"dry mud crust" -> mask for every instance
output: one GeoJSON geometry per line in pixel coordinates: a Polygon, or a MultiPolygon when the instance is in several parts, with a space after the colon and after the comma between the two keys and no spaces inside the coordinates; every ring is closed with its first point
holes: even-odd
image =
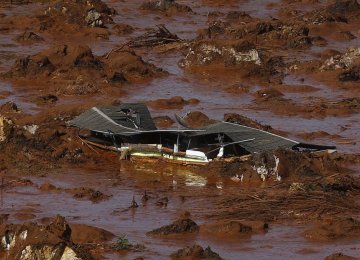
{"type": "Polygon", "coordinates": [[[11,70],[3,75],[6,79],[13,80],[25,79],[30,80],[42,81],[40,86],[44,86],[45,81],[47,84],[47,91],[57,94],[76,95],[81,95],[94,94],[102,91],[111,85],[122,84],[129,82],[137,82],[158,76],[167,75],[164,71],[151,64],[144,62],[141,57],[130,50],[115,51],[104,57],[98,57],[94,55],[89,47],[85,45],[70,44],[54,47],[44,51],[38,54],[18,59],[15,63],[11,70]]]}

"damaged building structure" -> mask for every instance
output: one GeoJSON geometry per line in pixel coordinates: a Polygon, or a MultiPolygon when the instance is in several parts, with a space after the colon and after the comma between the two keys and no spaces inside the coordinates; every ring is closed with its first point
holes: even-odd
{"type": "Polygon", "coordinates": [[[245,160],[254,154],[279,149],[288,149],[296,151],[311,152],[327,151],[332,152],[336,150],[336,146],[328,146],[308,144],[295,141],[263,130],[228,122],[219,122],[195,129],[188,127],[181,117],[175,116],[179,125],[179,129],[157,129],[146,104],[136,103],[124,103],[119,105],[94,107],[69,122],[70,126],[88,130],[88,135],[78,135],[86,143],[100,148],[119,152],[121,159],[143,158],[152,159],[162,159],[173,162],[188,165],[205,165],[214,160],[226,160],[231,161],[232,158],[239,158],[245,160]]]}

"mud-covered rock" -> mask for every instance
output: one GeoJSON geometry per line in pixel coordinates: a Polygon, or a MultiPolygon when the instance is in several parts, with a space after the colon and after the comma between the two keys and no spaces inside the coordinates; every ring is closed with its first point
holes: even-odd
{"type": "Polygon", "coordinates": [[[52,1],[49,5],[43,16],[39,16],[42,25],[41,29],[46,30],[53,28],[57,28],[64,20],[68,23],[80,26],[98,27],[102,27],[107,23],[112,23],[111,15],[116,14],[116,11],[113,9],[108,7],[105,3],[100,0],[80,1],[58,0],[56,1],[52,1]]]}
{"type": "Polygon", "coordinates": [[[219,42],[215,41],[210,42],[206,41],[201,41],[191,46],[185,58],[178,63],[182,67],[200,66],[213,64],[234,65],[250,62],[257,65],[261,65],[261,61],[259,52],[254,45],[247,42],[241,42],[233,44],[225,45],[219,42]]]}
{"type": "Polygon", "coordinates": [[[69,190],[70,193],[72,193],[74,198],[81,199],[86,199],[91,201],[95,203],[97,203],[101,201],[109,199],[111,196],[104,194],[100,191],[89,188],[82,187],[80,188],[74,188],[69,190]]]}
{"type": "MultiPolygon", "coordinates": [[[[1,227],[0,232],[2,236],[2,246],[8,249],[8,255],[11,259],[32,260],[41,260],[52,259],[56,260],[67,259],[66,257],[73,257],[69,259],[81,259],[80,258],[74,245],[71,240],[71,229],[63,217],[57,215],[48,225],[40,225],[35,223],[13,224],[9,224],[1,227]]],[[[93,259],[89,253],[80,256],[88,259],[93,259]]]]}
{"type": "Polygon", "coordinates": [[[360,48],[350,48],[343,54],[337,54],[337,53],[324,61],[323,65],[320,67],[320,71],[330,70],[341,69],[348,69],[350,68],[356,63],[360,60],[360,48]]]}
{"type": "Polygon", "coordinates": [[[281,101],[283,98],[284,94],[277,90],[272,88],[270,88],[268,89],[260,90],[255,93],[255,96],[257,100],[263,102],[276,100],[277,101],[281,101]]]}
{"type": "Polygon", "coordinates": [[[184,218],[177,220],[171,224],[153,230],[147,233],[149,235],[165,235],[176,234],[199,232],[199,227],[195,222],[188,218],[184,218]]]}
{"type": "Polygon", "coordinates": [[[98,12],[94,9],[90,9],[87,14],[85,18],[85,22],[86,21],[88,26],[95,27],[102,27],[104,26],[104,22],[103,22],[101,13],[98,12]]]}
{"type": "Polygon", "coordinates": [[[3,142],[8,139],[11,135],[13,131],[13,122],[9,119],[1,115],[0,116],[0,143],[3,142]]]}
{"type": "Polygon", "coordinates": [[[187,13],[192,12],[192,9],[188,6],[181,4],[175,2],[177,1],[173,0],[151,0],[143,3],[140,7],[140,9],[145,10],[154,11],[158,11],[170,13],[183,12],[187,13]]]}
{"type": "Polygon", "coordinates": [[[171,258],[174,259],[191,259],[198,260],[202,259],[207,260],[218,260],[223,259],[216,252],[212,251],[210,247],[208,247],[204,249],[199,245],[196,244],[192,246],[188,246],[177,251],[172,254],[171,253],[171,258]]]}
{"type": "Polygon", "coordinates": [[[167,72],[161,69],[150,63],[145,62],[144,60],[133,51],[127,50],[117,51],[111,52],[108,57],[102,58],[102,61],[105,65],[105,69],[108,76],[109,74],[113,80],[115,73],[121,73],[123,80],[131,82],[153,77],[158,76],[162,76],[167,75],[167,72]]]}

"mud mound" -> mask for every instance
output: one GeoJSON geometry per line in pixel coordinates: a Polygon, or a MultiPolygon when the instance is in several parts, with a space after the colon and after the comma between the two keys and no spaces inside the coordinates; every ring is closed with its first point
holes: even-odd
{"type": "Polygon", "coordinates": [[[231,237],[249,237],[253,234],[258,233],[262,233],[266,232],[268,228],[268,224],[263,222],[235,221],[220,221],[215,223],[202,225],[201,228],[201,233],[208,234],[212,236],[223,236],[228,238],[231,237]]]}
{"type": "Polygon", "coordinates": [[[176,96],[169,99],[160,99],[152,101],[146,102],[148,103],[146,104],[155,109],[181,109],[185,106],[187,105],[191,105],[198,104],[200,101],[196,99],[193,99],[185,100],[181,97],[180,96],[176,96]]]}
{"type": "Polygon", "coordinates": [[[249,118],[245,116],[233,113],[226,113],[228,114],[224,114],[224,121],[227,122],[243,125],[259,129],[267,131],[274,132],[271,130],[273,130],[271,126],[267,125],[263,125],[256,121],[249,118]]]}
{"type": "Polygon", "coordinates": [[[211,21],[207,29],[200,30],[198,37],[198,39],[222,39],[231,40],[240,39],[252,42],[256,42],[257,46],[268,46],[271,48],[277,47],[294,48],[308,48],[313,45],[322,45],[326,44],[326,41],[317,36],[309,36],[309,27],[302,22],[293,22],[283,21],[275,19],[267,21],[256,19],[251,17],[245,13],[235,11],[227,14],[224,18],[211,21]]]}
{"type": "Polygon", "coordinates": [[[281,82],[286,66],[281,56],[268,56],[271,54],[263,49],[258,49],[252,42],[245,40],[232,40],[228,41],[214,40],[209,40],[207,41],[197,41],[191,45],[185,57],[177,63],[178,65],[188,71],[203,74],[205,72],[221,76],[225,74],[236,75],[237,79],[241,78],[245,82],[248,80],[253,83],[255,81],[259,81],[268,83],[273,82],[281,82]]]}
{"type": "Polygon", "coordinates": [[[277,90],[272,88],[267,89],[261,90],[260,90],[255,93],[256,100],[260,102],[273,101],[279,102],[284,100],[283,98],[284,94],[277,90]]]}
{"type": "Polygon", "coordinates": [[[206,115],[203,113],[199,111],[194,111],[186,114],[184,118],[183,118],[186,124],[187,125],[191,128],[197,128],[202,127],[215,123],[216,121],[211,119],[206,115]]]}
{"type": "Polygon", "coordinates": [[[161,116],[153,118],[155,124],[157,128],[168,128],[172,126],[175,122],[176,121],[172,120],[169,116],[161,116]]]}
{"type": "Polygon", "coordinates": [[[339,239],[350,238],[356,238],[360,237],[360,221],[352,218],[348,218],[346,219],[329,219],[324,221],[311,229],[307,230],[304,234],[307,239],[314,241],[330,241],[339,239]]]}
{"type": "Polygon", "coordinates": [[[117,24],[113,26],[113,29],[117,35],[121,35],[119,36],[131,34],[135,29],[131,26],[127,24],[117,24]]]}
{"type": "Polygon", "coordinates": [[[45,12],[45,15],[38,17],[41,21],[41,29],[46,30],[50,28],[55,27],[61,26],[62,23],[73,24],[81,26],[97,27],[101,27],[108,23],[112,23],[111,15],[116,14],[116,12],[114,9],[110,8],[103,2],[99,0],[83,1],[79,1],[60,0],[56,1],[52,1],[49,6],[45,12]]]}
{"type": "Polygon", "coordinates": [[[199,232],[199,227],[195,222],[190,219],[186,218],[187,219],[181,219],[177,220],[171,224],[169,225],[164,226],[154,230],[147,233],[149,235],[164,235],[177,234],[199,232]]]}
{"type": "Polygon", "coordinates": [[[199,245],[196,244],[192,246],[188,246],[173,253],[171,256],[172,259],[191,259],[196,260],[200,259],[213,260],[218,260],[223,259],[217,253],[212,251],[210,247],[207,247],[205,250],[199,245]]]}
{"type": "Polygon", "coordinates": [[[115,237],[115,235],[108,231],[100,228],[86,225],[82,224],[70,224],[70,227],[72,231],[71,237],[72,241],[76,244],[101,243],[99,244],[109,241],[115,237]]]}
{"type": "Polygon", "coordinates": [[[358,259],[358,258],[346,255],[345,255],[342,253],[335,253],[333,254],[328,256],[323,259],[326,260],[354,260],[358,259]]]}
{"type": "Polygon", "coordinates": [[[304,15],[304,21],[310,21],[314,24],[319,24],[337,22],[347,23],[353,20],[357,20],[360,16],[360,6],[356,0],[336,0],[335,2],[330,4],[324,8],[318,10],[312,11],[304,15]]]}
{"type": "Polygon", "coordinates": [[[140,7],[140,9],[144,10],[153,11],[163,12],[169,15],[169,14],[184,13],[192,13],[192,9],[188,6],[182,4],[178,4],[175,0],[150,0],[152,1],[147,1],[143,3],[140,7]]]}
{"type": "Polygon", "coordinates": [[[89,200],[95,203],[97,203],[101,201],[109,199],[111,196],[103,194],[103,193],[97,190],[90,188],[80,187],[82,188],[75,188],[68,190],[71,194],[72,193],[74,198],[79,199],[84,199],[89,200]]]}
{"type": "Polygon", "coordinates": [[[225,91],[232,94],[239,95],[247,93],[250,91],[250,87],[242,84],[235,84],[231,86],[230,86],[225,89],[225,91]]]}
{"type": "Polygon", "coordinates": [[[157,67],[152,64],[146,62],[139,56],[133,51],[121,50],[111,52],[108,56],[101,59],[105,66],[108,77],[113,78],[114,73],[118,73],[123,76],[125,80],[130,82],[137,81],[153,77],[167,75],[167,72],[157,67]]]}
{"type": "Polygon", "coordinates": [[[87,69],[96,71],[102,68],[102,65],[96,57],[92,53],[91,49],[85,45],[64,45],[52,48],[38,54],[17,60],[12,68],[5,76],[12,78],[19,77],[35,78],[41,76],[51,76],[56,70],[63,73],[67,72],[69,73],[75,69],[87,69]]]}
{"type": "Polygon", "coordinates": [[[33,56],[18,59],[15,63],[11,70],[3,75],[6,79],[17,80],[21,79],[40,80],[42,84],[38,88],[44,88],[43,84],[47,82],[46,91],[52,92],[57,95],[84,95],[93,94],[105,91],[107,87],[111,87],[111,84],[123,84],[129,82],[136,82],[158,76],[166,75],[166,73],[152,64],[146,62],[132,51],[117,51],[111,52],[107,57],[98,57],[94,55],[89,47],[84,45],[69,44],[51,48],[33,56]]]}
{"type": "Polygon", "coordinates": [[[166,25],[157,25],[157,28],[151,30],[146,33],[131,40],[128,44],[128,46],[133,47],[149,47],[161,45],[165,44],[178,42],[182,41],[178,36],[170,32],[165,26],[166,25]]]}
{"type": "Polygon", "coordinates": [[[76,248],[71,241],[71,229],[63,217],[58,216],[52,220],[50,224],[44,226],[33,223],[28,223],[15,225],[11,224],[1,227],[0,233],[2,234],[2,241],[5,243],[1,245],[8,249],[8,257],[15,259],[37,259],[41,260],[50,259],[62,259],[68,257],[76,258],[77,257],[83,257],[87,259],[93,259],[89,253],[84,254],[78,254],[76,248]]]}

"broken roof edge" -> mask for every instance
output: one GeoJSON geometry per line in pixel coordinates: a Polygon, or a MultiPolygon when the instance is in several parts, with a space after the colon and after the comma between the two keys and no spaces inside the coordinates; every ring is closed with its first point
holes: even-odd
{"type": "Polygon", "coordinates": [[[219,122],[205,126],[205,127],[197,129],[198,130],[205,130],[206,132],[206,128],[209,128],[213,126],[217,125],[221,123],[231,125],[238,126],[253,130],[259,131],[276,137],[281,138],[290,142],[293,142],[295,144],[300,144],[301,142],[290,139],[286,137],[281,136],[267,131],[256,128],[250,127],[245,125],[239,124],[223,121],[219,121],[219,122]]]}

